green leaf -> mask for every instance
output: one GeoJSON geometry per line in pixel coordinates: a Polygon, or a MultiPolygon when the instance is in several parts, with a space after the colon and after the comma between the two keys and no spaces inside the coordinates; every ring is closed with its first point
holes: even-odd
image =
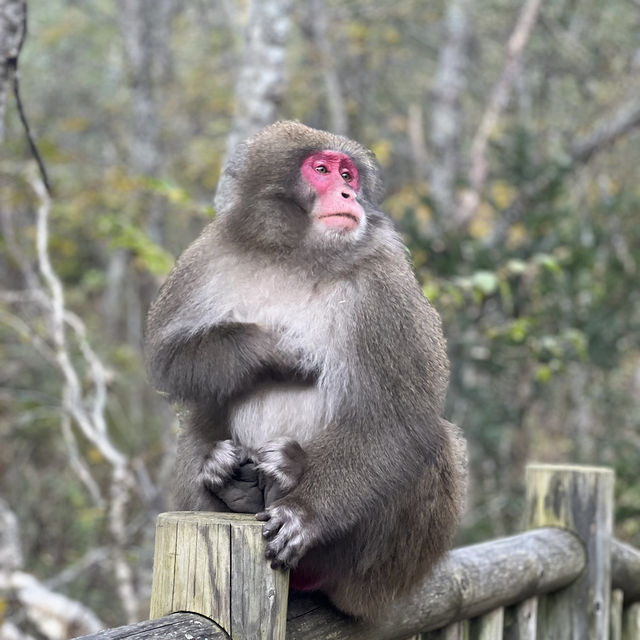
{"type": "Polygon", "coordinates": [[[534,257],[535,262],[555,275],[561,274],[562,269],[559,263],[556,258],[548,254],[544,254],[540,253],[534,257]]]}
{"type": "Polygon", "coordinates": [[[471,276],[471,283],[474,289],[478,290],[486,296],[493,294],[497,291],[499,284],[499,280],[495,273],[488,271],[478,271],[471,276]]]}

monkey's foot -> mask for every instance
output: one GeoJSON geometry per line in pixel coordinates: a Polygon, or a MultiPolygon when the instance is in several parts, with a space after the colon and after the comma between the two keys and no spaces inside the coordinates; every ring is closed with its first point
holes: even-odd
{"type": "Polygon", "coordinates": [[[264,490],[265,506],[268,506],[288,493],[297,485],[304,470],[306,459],[306,454],[298,442],[290,437],[282,437],[266,442],[257,452],[255,458],[264,490]]]}
{"type": "Polygon", "coordinates": [[[256,513],[264,509],[264,497],[262,489],[259,485],[259,477],[257,467],[249,458],[247,450],[229,439],[217,443],[205,459],[200,474],[201,480],[207,489],[223,502],[231,511],[245,513],[256,513]]]}
{"type": "Polygon", "coordinates": [[[258,470],[253,462],[248,461],[237,468],[233,476],[225,485],[215,492],[215,495],[226,504],[229,509],[234,512],[255,514],[265,509],[264,495],[259,478],[258,470]]]}
{"type": "Polygon", "coordinates": [[[302,509],[281,504],[270,507],[256,516],[258,520],[266,522],[263,528],[263,536],[267,541],[267,546],[265,554],[266,558],[271,561],[271,568],[291,569],[295,568],[300,560],[307,552],[311,546],[312,541],[309,527],[305,525],[302,509]]]}

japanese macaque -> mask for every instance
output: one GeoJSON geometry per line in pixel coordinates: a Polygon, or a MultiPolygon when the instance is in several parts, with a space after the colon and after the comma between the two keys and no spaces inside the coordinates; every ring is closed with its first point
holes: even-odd
{"type": "Polygon", "coordinates": [[[293,122],[278,122],[241,144],[227,163],[215,198],[216,218],[180,257],[149,312],[145,348],[150,379],[157,389],[182,406],[186,415],[178,445],[175,493],[178,509],[256,512],[263,524],[267,556],[274,568],[290,568],[293,588],[324,591],[340,609],[358,617],[372,618],[384,604],[422,579],[449,546],[461,513],[466,479],[466,445],[457,428],[441,417],[448,380],[448,361],[439,316],[427,302],[414,275],[406,251],[389,218],[378,209],[383,191],[374,155],[356,142],[293,122]]]}

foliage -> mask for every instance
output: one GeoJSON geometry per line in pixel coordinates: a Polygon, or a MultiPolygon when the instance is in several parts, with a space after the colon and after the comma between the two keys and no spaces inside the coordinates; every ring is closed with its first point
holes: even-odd
{"type": "MultiPolygon", "coordinates": [[[[352,135],[376,151],[389,188],[385,205],[405,237],[425,293],[442,314],[452,362],[448,417],[463,426],[471,445],[472,489],[461,539],[471,541],[513,531],[520,524],[524,462],[531,460],[612,465],[617,473],[617,523],[619,536],[640,545],[640,434],[640,289],[637,284],[640,261],[640,149],[637,127],[584,161],[572,157],[572,146],[638,91],[637,9],[625,0],[548,3],[530,39],[511,100],[490,139],[488,182],[471,224],[457,229],[444,225],[428,182],[412,154],[409,106],[422,105],[422,114],[430,113],[448,3],[407,0],[346,3],[328,0],[330,46],[352,135]]],[[[210,205],[233,116],[235,82],[242,59],[242,24],[247,3],[172,3],[167,39],[156,38],[149,74],[149,96],[142,95],[127,52],[119,2],[52,0],[30,6],[29,37],[20,58],[23,97],[55,190],[50,243],[51,259],[65,286],[68,308],[86,321],[91,341],[110,369],[107,421],[116,444],[149,472],[160,493],[145,502],[143,474],[131,508],[136,517],[129,525],[130,561],[142,586],[148,583],[152,511],[163,508],[174,426],[166,405],[146,385],[140,350],[145,309],[172,263],[214,213],[210,205]],[[143,97],[154,106],[146,122],[155,128],[146,136],[134,114],[143,97]],[[149,144],[152,170],[133,158],[149,144]]],[[[60,376],[52,358],[47,314],[30,297],[29,268],[34,269],[35,203],[25,176],[29,157],[13,103],[9,103],[0,169],[0,271],[3,281],[0,304],[0,484],[2,494],[20,519],[26,568],[43,577],[52,577],[110,539],[107,513],[93,503],[71,466],[60,432],[60,376]]],[[[471,140],[504,62],[506,43],[516,18],[514,2],[490,0],[470,13],[473,30],[461,107],[458,192],[465,188],[471,140]]],[[[289,82],[280,113],[326,129],[331,126],[325,60],[309,37],[308,3],[294,3],[287,67],[289,82]]],[[[120,624],[123,612],[112,603],[116,586],[103,565],[94,565],[60,587],[94,607],[108,624],[120,624]]],[[[81,438],[79,451],[104,489],[108,484],[108,464],[81,438]]],[[[429,163],[429,119],[421,123],[429,163]]]]}

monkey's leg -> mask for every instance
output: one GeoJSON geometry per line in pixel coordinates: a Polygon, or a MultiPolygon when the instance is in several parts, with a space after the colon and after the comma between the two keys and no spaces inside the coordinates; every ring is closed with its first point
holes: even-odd
{"type": "Polygon", "coordinates": [[[218,441],[204,461],[199,479],[209,491],[222,501],[231,511],[245,513],[257,513],[264,508],[263,490],[260,486],[258,471],[255,464],[250,458],[246,449],[230,440],[218,441]]]}
{"type": "Polygon", "coordinates": [[[255,457],[260,477],[260,481],[264,491],[264,503],[266,508],[288,493],[297,485],[304,470],[306,459],[306,454],[298,442],[292,438],[286,437],[280,437],[266,443],[256,451],[255,457]]]}

